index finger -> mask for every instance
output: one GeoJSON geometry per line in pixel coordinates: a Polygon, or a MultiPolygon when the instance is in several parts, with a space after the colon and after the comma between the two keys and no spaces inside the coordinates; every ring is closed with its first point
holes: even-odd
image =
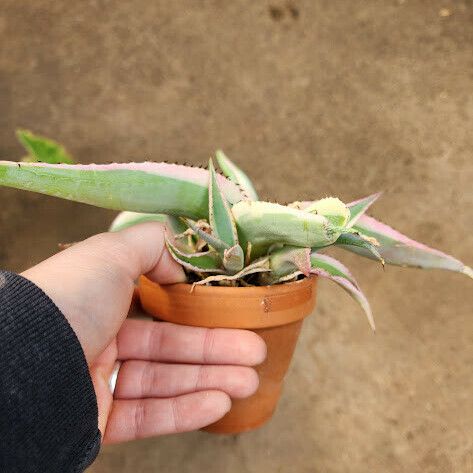
{"type": "Polygon", "coordinates": [[[200,364],[226,364],[252,366],[262,363],[266,356],[266,346],[263,340],[254,332],[236,329],[204,328],[177,325],[172,323],[127,319],[120,330],[117,337],[118,351],[118,359],[123,360],[129,359],[200,364]]]}

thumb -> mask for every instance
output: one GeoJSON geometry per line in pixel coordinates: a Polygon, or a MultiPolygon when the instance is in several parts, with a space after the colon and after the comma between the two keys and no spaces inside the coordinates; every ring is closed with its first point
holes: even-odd
{"type": "Polygon", "coordinates": [[[103,234],[105,239],[110,239],[113,247],[113,242],[120,246],[123,245],[121,254],[114,253],[119,263],[125,256],[128,270],[134,281],[141,275],[144,274],[152,280],[161,284],[168,284],[186,281],[186,276],[181,266],[172,258],[165,245],[166,225],[154,222],[149,222],[138,225],[135,225],[116,233],[103,234]]]}
{"type": "Polygon", "coordinates": [[[166,248],[165,241],[166,226],[155,221],[134,226],[117,233],[105,233],[91,237],[55,255],[21,274],[36,284],[52,299],[67,319],[77,335],[89,362],[93,361],[110,343],[116,335],[128,313],[134,289],[134,282],[142,273],[158,283],[166,284],[186,281],[185,274],[180,265],[172,259],[166,248]]]}

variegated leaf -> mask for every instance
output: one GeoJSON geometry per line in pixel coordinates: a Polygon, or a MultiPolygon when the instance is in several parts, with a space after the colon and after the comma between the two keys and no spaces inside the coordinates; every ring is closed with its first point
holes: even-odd
{"type": "Polygon", "coordinates": [[[247,175],[238,167],[219,149],[216,153],[216,158],[220,168],[225,176],[234,182],[239,185],[248,198],[249,200],[253,200],[255,201],[259,200],[257,193],[251,181],[247,175]]]}
{"type": "Polygon", "coordinates": [[[231,274],[237,273],[243,269],[244,265],[244,254],[243,250],[238,244],[228,249],[224,250],[223,261],[223,265],[226,270],[231,274]]]}
{"type": "Polygon", "coordinates": [[[256,257],[266,254],[267,250],[274,244],[280,244],[303,247],[317,247],[326,246],[334,243],[342,231],[333,225],[323,216],[309,213],[285,206],[267,202],[241,201],[231,208],[237,225],[242,247],[246,247],[247,241],[252,243],[252,254],[256,257]]]}
{"type": "Polygon", "coordinates": [[[379,251],[378,252],[379,247],[374,244],[366,238],[364,238],[362,234],[356,233],[342,233],[337,240],[334,245],[339,246],[344,249],[350,250],[354,247],[363,249],[370,253],[375,258],[384,266],[385,262],[379,251]]]}
{"type": "Polygon", "coordinates": [[[312,273],[329,279],[335,282],[351,295],[361,306],[369,322],[372,329],[375,330],[375,325],[370,305],[366,297],[360,289],[347,269],[339,262],[329,257],[315,253],[313,253],[311,258],[312,264],[312,273]]]}
{"type": "Polygon", "coordinates": [[[178,217],[172,215],[168,215],[167,218],[167,222],[169,227],[175,235],[181,234],[187,230],[187,227],[183,221],[178,217]]]}
{"type": "Polygon", "coordinates": [[[131,226],[146,222],[154,221],[162,223],[167,223],[167,216],[163,214],[148,214],[133,212],[125,211],[120,213],[119,213],[110,226],[109,231],[114,232],[122,230],[131,226]]]}
{"type": "MultiPolygon", "coordinates": [[[[363,234],[376,239],[380,245],[377,249],[387,264],[405,266],[416,267],[426,269],[439,269],[448,270],[461,273],[473,278],[473,270],[454,257],[437,250],[411,239],[390,227],[367,215],[363,215],[353,228],[363,234]]],[[[373,254],[364,248],[353,246],[345,248],[351,251],[369,258],[373,258],[373,254]]]]}
{"type": "Polygon", "coordinates": [[[315,201],[303,209],[306,212],[324,216],[334,227],[344,228],[349,220],[350,218],[350,212],[346,205],[338,198],[330,197],[329,197],[315,201]]]}
{"type": "Polygon", "coordinates": [[[193,220],[189,219],[181,219],[188,227],[192,229],[197,236],[207,242],[207,244],[222,254],[226,250],[230,248],[228,244],[221,240],[208,233],[199,227],[193,220]]]}
{"type": "Polygon", "coordinates": [[[335,282],[351,295],[353,299],[357,301],[363,310],[373,331],[377,330],[376,329],[375,324],[371,308],[369,302],[363,292],[359,288],[355,286],[348,280],[340,276],[329,276],[330,279],[335,282]]]}
{"type": "MultiPolygon", "coordinates": [[[[140,163],[117,163],[105,165],[80,165],[33,163],[23,163],[0,161],[0,186],[5,186],[32,191],[115,210],[125,210],[143,213],[160,213],[197,219],[208,218],[209,201],[208,196],[208,187],[209,173],[203,169],[180,165],[148,162],[140,163]]],[[[216,179],[227,200],[233,204],[244,198],[237,185],[219,174],[216,179]]]]}
{"type": "Polygon", "coordinates": [[[315,268],[326,271],[328,273],[332,276],[339,276],[344,278],[350,281],[354,286],[359,287],[358,284],[348,268],[339,261],[329,255],[323,254],[313,251],[310,256],[311,268],[315,268]]]}
{"type": "Polygon", "coordinates": [[[310,255],[311,251],[309,248],[291,247],[285,247],[272,252],[269,256],[271,271],[271,276],[275,280],[293,273],[299,271],[306,276],[310,275],[311,267],[311,262],[310,255]]]}
{"type": "Polygon", "coordinates": [[[379,192],[353,202],[347,205],[350,212],[350,218],[345,228],[351,228],[376,200],[383,194],[379,192]]]}
{"type": "Polygon", "coordinates": [[[224,273],[224,270],[220,268],[220,259],[216,253],[211,251],[198,253],[184,253],[172,244],[170,240],[166,237],[166,245],[172,257],[180,264],[187,269],[201,273],[224,273]]]}
{"type": "Polygon", "coordinates": [[[225,274],[220,275],[210,276],[200,281],[194,283],[193,286],[198,285],[202,285],[207,284],[212,282],[231,281],[235,281],[243,278],[252,274],[259,273],[270,272],[271,270],[269,266],[269,258],[262,258],[257,260],[250,265],[245,267],[239,272],[233,275],[229,275],[225,274]]]}
{"type": "Polygon", "coordinates": [[[209,222],[212,229],[213,236],[225,242],[230,248],[238,244],[238,237],[235,223],[228,203],[224,195],[220,189],[217,180],[217,176],[211,158],[209,161],[209,222]]]}

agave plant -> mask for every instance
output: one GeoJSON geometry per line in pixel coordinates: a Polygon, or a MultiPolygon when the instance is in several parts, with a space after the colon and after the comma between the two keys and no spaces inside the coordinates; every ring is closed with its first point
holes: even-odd
{"type": "Polygon", "coordinates": [[[146,221],[164,221],[168,230],[166,243],[172,257],[184,267],[191,283],[238,286],[279,284],[314,274],[336,282],[359,302],[374,329],[374,322],[369,304],[354,277],[343,264],[324,253],[328,247],[336,246],[386,264],[455,271],[473,277],[473,270],[453,257],[408,238],[390,227],[365,214],[380,194],[374,194],[347,204],[333,197],[307,202],[296,202],[286,205],[260,201],[253,185],[247,175],[219,150],[215,157],[223,176],[217,172],[211,158],[207,169],[175,164],[149,162],[103,164],[71,164],[72,158],[59,143],[20,130],[17,135],[28,151],[28,157],[21,162],[0,161],[0,185],[28,190],[109,209],[122,211],[112,224],[110,230],[115,231],[146,221]]]}

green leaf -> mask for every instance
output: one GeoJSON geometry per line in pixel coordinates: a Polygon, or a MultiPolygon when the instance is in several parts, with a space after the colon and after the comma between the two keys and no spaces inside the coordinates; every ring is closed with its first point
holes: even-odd
{"type": "MultiPolygon", "coordinates": [[[[124,210],[142,213],[160,213],[197,219],[208,218],[209,200],[208,186],[209,174],[206,170],[187,166],[155,162],[78,165],[35,163],[23,163],[0,161],[0,186],[5,186],[32,191],[114,210],[124,210]]],[[[244,198],[241,192],[234,183],[219,175],[218,180],[227,200],[233,204],[244,198]]]]}
{"type": "Polygon", "coordinates": [[[16,134],[18,139],[28,152],[28,155],[25,159],[25,161],[32,162],[41,162],[53,164],[65,163],[70,164],[74,163],[74,160],[64,147],[55,141],[35,134],[30,131],[22,129],[17,129],[16,134]]]}
{"type": "Polygon", "coordinates": [[[181,251],[166,238],[166,245],[172,257],[180,264],[184,267],[190,270],[204,273],[208,272],[217,273],[222,273],[224,272],[220,267],[219,257],[213,252],[207,252],[188,254],[181,251]]]}
{"type": "Polygon", "coordinates": [[[270,246],[274,244],[281,244],[309,248],[326,246],[335,242],[341,232],[340,228],[336,227],[328,221],[326,217],[314,214],[277,204],[260,201],[241,201],[232,207],[232,212],[235,218],[241,242],[241,246],[245,248],[248,241],[252,246],[252,253],[254,257],[265,255],[270,246]]]}
{"type": "Polygon", "coordinates": [[[239,185],[249,199],[255,201],[259,200],[257,193],[251,181],[248,176],[227,157],[221,149],[216,152],[216,157],[218,164],[224,175],[234,182],[239,185]]]}
{"type": "Polygon", "coordinates": [[[347,205],[349,209],[350,213],[350,219],[345,228],[351,228],[368,209],[381,195],[381,192],[379,192],[353,202],[347,205]]]}
{"type": "Polygon", "coordinates": [[[109,228],[109,231],[114,232],[119,231],[138,224],[148,222],[158,222],[167,224],[169,229],[176,235],[184,232],[187,228],[185,224],[181,220],[176,217],[163,214],[143,213],[124,211],[119,213],[113,221],[109,228]]]}
{"type": "Polygon", "coordinates": [[[293,273],[299,271],[306,276],[310,275],[311,265],[310,255],[311,251],[309,248],[304,248],[288,246],[272,252],[269,256],[271,271],[271,277],[278,279],[293,273]]]}
{"type": "Polygon", "coordinates": [[[244,265],[244,254],[243,250],[238,244],[228,249],[224,250],[223,263],[224,267],[228,272],[232,274],[237,273],[243,269],[244,265]]]}
{"type": "Polygon", "coordinates": [[[190,219],[182,218],[182,220],[187,226],[193,230],[195,234],[206,242],[210,246],[223,255],[224,251],[230,248],[226,243],[211,235],[198,227],[197,223],[190,219]]]}
{"type": "Polygon", "coordinates": [[[354,247],[366,250],[384,266],[385,262],[378,249],[379,248],[365,238],[364,238],[362,234],[356,233],[342,233],[337,240],[334,245],[342,247],[344,249],[350,250],[354,247]]]}
{"type": "Polygon", "coordinates": [[[181,234],[185,232],[187,229],[185,222],[183,222],[181,218],[172,215],[168,215],[167,218],[167,222],[169,227],[175,235],[181,234]]]}
{"type": "Polygon", "coordinates": [[[317,251],[313,251],[310,256],[311,266],[312,269],[317,269],[324,270],[332,276],[339,276],[344,278],[350,281],[354,286],[359,287],[358,284],[348,268],[339,261],[332,257],[327,255],[318,253],[317,251]]]}
{"type": "Polygon", "coordinates": [[[209,222],[214,236],[225,243],[230,247],[238,246],[238,236],[234,220],[228,203],[224,195],[221,191],[217,180],[217,176],[211,158],[209,161],[209,222]]]}

